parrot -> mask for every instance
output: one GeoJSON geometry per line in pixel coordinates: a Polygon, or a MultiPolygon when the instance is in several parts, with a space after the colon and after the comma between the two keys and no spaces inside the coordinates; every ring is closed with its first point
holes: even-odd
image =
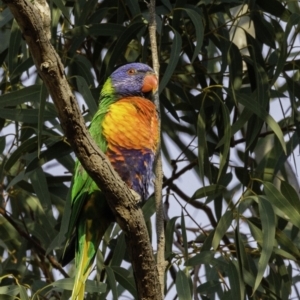
{"type": "MultiPolygon", "coordinates": [[[[152,98],[158,87],[158,80],[152,68],[142,63],[128,63],[117,68],[105,82],[100,93],[100,100],[98,109],[92,119],[89,129],[90,134],[100,149],[107,157],[114,169],[133,192],[138,195],[141,200],[146,200],[148,196],[148,188],[151,182],[153,166],[159,141],[159,116],[152,98]]],[[[104,194],[89,176],[78,160],[75,163],[75,168],[71,188],[71,213],[67,235],[67,241],[61,261],[63,266],[67,265],[75,256],[76,273],[71,298],[73,300],[83,300],[85,290],[85,283],[90,273],[101,240],[108,226],[114,221],[114,217],[108,205],[104,194]]]]}

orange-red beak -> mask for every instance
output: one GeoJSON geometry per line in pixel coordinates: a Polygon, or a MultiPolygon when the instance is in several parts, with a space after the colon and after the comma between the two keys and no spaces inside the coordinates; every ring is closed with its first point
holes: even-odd
{"type": "Polygon", "coordinates": [[[142,89],[142,90],[143,93],[152,92],[150,91],[155,92],[157,89],[158,85],[158,81],[156,75],[152,73],[148,73],[144,78],[142,89]]]}

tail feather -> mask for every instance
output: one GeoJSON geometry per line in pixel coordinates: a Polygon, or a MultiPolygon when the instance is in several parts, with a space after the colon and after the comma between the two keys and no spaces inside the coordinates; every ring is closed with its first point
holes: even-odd
{"type": "Polygon", "coordinates": [[[80,300],[84,299],[85,285],[85,283],[90,273],[92,265],[95,255],[94,256],[89,258],[88,255],[88,251],[91,246],[91,242],[89,241],[85,241],[84,246],[82,250],[81,256],[77,266],[75,281],[74,280],[74,285],[71,298],[73,300],[80,300]]]}
{"type": "MultiPolygon", "coordinates": [[[[71,298],[73,300],[82,300],[84,297],[85,287],[85,283],[90,273],[96,253],[100,243],[101,239],[107,228],[107,226],[100,226],[100,228],[95,228],[95,219],[84,218],[84,222],[79,225],[78,232],[78,248],[76,252],[75,260],[76,268],[76,273],[73,290],[71,298]]],[[[105,221],[102,223],[107,224],[105,221]]]]}
{"type": "Polygon", "coordinates": [[[85,291],[85,283],[89,275],[101,240],[105,232],[113,220],[113,216],[104,198],[100,198],[104,196],[100,191],[96,191],[89,196],[84,205],[77,224],[76,229],[75,257],[76,273],[71,299],[74,300],[83,300],[85,291]]]}

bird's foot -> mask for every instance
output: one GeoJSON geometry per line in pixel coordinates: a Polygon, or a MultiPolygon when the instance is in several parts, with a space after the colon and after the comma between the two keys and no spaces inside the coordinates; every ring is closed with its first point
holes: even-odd
{"type": "Polygon", "coordinates": [[[131,192],[134,197],[134,198],[136,202],[140,202],[141,201],[141,197],[137,192],[132,189],[130,189],[131,192]]]}

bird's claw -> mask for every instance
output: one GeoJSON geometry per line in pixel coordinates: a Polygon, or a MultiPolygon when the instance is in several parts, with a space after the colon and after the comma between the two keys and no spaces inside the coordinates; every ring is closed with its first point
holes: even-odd
{"type": "Polygon", "coordinates": [[[137,192],[132,189],[130,189],[131,192],[134,197],[136,202],[140,202],[141,201],[141,197],[137,192]]]}

